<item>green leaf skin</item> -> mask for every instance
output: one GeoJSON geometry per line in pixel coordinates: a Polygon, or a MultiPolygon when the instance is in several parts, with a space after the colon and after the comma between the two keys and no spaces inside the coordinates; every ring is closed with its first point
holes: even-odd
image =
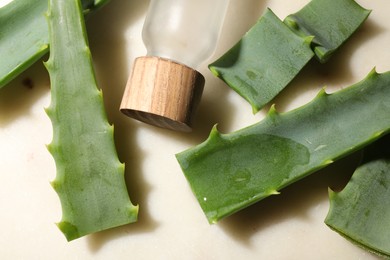
{"type": "Polygon", "coordinates": [[[298,73],[313,56],[310,46],[311,37],[303,38],[296,35],[268,8],[265,13],[257,23],[235,46],[219,59],[209,66],[213,74],[224,80],[228,85],[244,98],[252,105],[254,114],[259,110],[282,90],[298,73]]]}
{"type": "Polygon", "coordinates": [[[119,162],[113,140],[113,127],[107,121],[101,92],[97,87],[93,69],[90,50],[87,41],[84,21],[79,0],[50,0],[48,15],[49,30],[51,50],[49,59],[46,65],[50,75],[52,100],[47,112],[52,122],[53,128],[53,141],[48,147],[56,162],[57,174],[52,184],[61,201],[63,215],[59,227],[69,241],[91,233],[137,221],[138,206],[133,206],[129,198],[124,178],[124,165],[119,162]]]}
{"type": "MultiPolygon", "coordinates": [[[[49,50],[48,45],[49,38],[48,33],[47,23],[44,15],[48,7],[48,0],[15,0],[0,9],[0,88],[3,87],[18,75],[42,57],[49,50]]],[[[87,13],[100,7],[109,1],[107,0],[98,0],[94,1],[88,0],[83,0],[84,12],[87,13]]]]}
{"type": "Polygon", "coordinates": [[[365,21],[371,12],[363,8],[354,1],[352,0],[336,0],[332,1],[328,0],[317,0],[312,1],[296,13],[288,16],[284,21],[287,24],[300,35],[304,36],[314,36],[313,41],[313,48],[317,58],[322,62],[326,62],[334,51],[336,51],[361,25],[365,21]]]}
{"type": "Polygon", "coordinates": [[[11,3],[0,9],[0,88],[4,86],[10,81],[44,55],[48,50],[48,36],[47,25],[44,14],[47,9],[47,0],[14,0],[11,3]]]}
{"type": "Polygon", "coordinates": [[[316,54],[324,63],[334,51],[339,48],[366,19],[370,12],[357,5],[353,0],[312,0],[300,11],[287,17],[283,23],[268,9],[255,25],[243,36],[239,42],[218,59],[208,66],[213,74],[221,79],[231,88],[244,98],[252,107],[254,114],[260,110],[283,90],[312,58],[316,54]]]}
{"type": "Polygon", "coordinates": [[[214,223],[218,220],[273,194],[278,194],[281,189],[319,169],[375,140],[390,130],[390,72],[378,74],[373,70],[364,80],[350,87],[332,94],[327,94],[323,91],[311,102],[299,108],[289,112],[280,114],[272,107],[265,119],[258,123],[229,134],[221,134],[214,128],[209,137],[205,142],[176,155],[178,161],[193,191],[210,223],[214,223]]]}
{"type": "Polygon", "coordinates": [[[330,203],[330,209],[324,222],[331,228],[358,245],[374,253],[390,258],[390,158],[390,135],[388,135],[376,142],[364,151],[364,161],[360,167],[356,170],[347,186],[340,192],[329,191],[330,203]]]}

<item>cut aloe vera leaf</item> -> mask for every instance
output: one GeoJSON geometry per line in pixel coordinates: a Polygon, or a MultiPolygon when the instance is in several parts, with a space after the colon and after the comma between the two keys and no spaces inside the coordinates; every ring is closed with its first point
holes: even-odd
{"type": "Polygon", "coordinates": [[[352,0],[331,1],[327,0],[314,0],[311,1],[299,11],[286,17],[284,21],[287,24],[300,35],[304,36],[314,36],[313,41],[313,49],[318,59],[322,62],[326,62],[334,51],[336,51],[361,25],[365,21],[371,12],[363,8],[354,1],[352,0]]]}
{"type": "Polygon", "coordinates": [[[347,186],[340,192],[329,191],[330,201],[330,208],[327,216],[325,222],[328,226],[358,245],[374,253],[390,258],[390,155],[390,136],[389,134],[368,148],[364,150],[364,160],[360,167],[356,170],[347,186]]]}
{"type": "Polygon", "coordinates": [[[284,113],[278,113],[272,107],[266,118],[258,123],[229,134],[220,134],[215,127],[205,142],[176,155],[179,163],[193,191],[210,223],[215,223],[220,219],[271,195],[276,194],[283,188],[319,169],[375,140],[390,130],[390,72],[379,74],[373,70],[364,80],[349,87],[332,94],[328,94],[323,91],[311,102],[297,109],[284,113]]]}
{"type": "Polygon", "coordinates": [[[258,111],[281,91],[299,72],[314,55],[310,47],[311,37],[303,38],[296,35],[269,9],[268,9],[259,20],[236,45],[216,61],[209,65],[209,67],[213,74],[225,81],[228,85],[251,104],[254,114],[258,111]]]}
{"type": "Polygon", "coordinates": [[[101,92],[97,87],[90,51],[87,41],[84,21],[79,0],[50,0],[48,15],[50,42],[50,57],[46,64],[50,76],[52,100],[47,112],[52,122],[53,128],[53,141],[47,146],[55,160],[57,171],[56,177],[52,184],[60,199],[62,207],[62,219],[58,226],[69,241],[88,234],[133,222],[137,220],[138,207],[132,205],[126,187],[124,175],[124,165],[119,162],[116,151],[113,138],[113,127],[107,121],[101,92]]]}
{"type": "Polygon", "coordinates": [[[214,62],[210,64],[209,68],[214,75],[220,78],[231,88],[249,102],[255,114],[262,108],[281,92],[293,79],[316,53],[322,61],[326,61],[332,53],[350,37],[367,18],[369,12],[358,5],[352,0],[340,0],[336,1],[322,0],[311,0],[301,11],[289,16],[282,23],[269,9],[257,22],[239,42],[214,62]]]}
{"type": "MultiPolygon", "coordinates": [[[[42,57],[49,50],[48,45],[48,32],[47,23],[44,15],[48,6],[48,0],[14,0],[0,9],[0,89],[22,72],[42,57]]],[[[97,0],[95,1],[87,0],[82,1],[85,14],[98,8],[108,2],[108,0],[97,0]]]]}

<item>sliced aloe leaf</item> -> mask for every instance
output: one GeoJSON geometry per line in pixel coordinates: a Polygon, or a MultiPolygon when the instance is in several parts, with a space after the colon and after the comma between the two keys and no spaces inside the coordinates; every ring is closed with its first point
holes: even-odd
{"type": "Polygon", "coordinates": [[[321,61],[326,61],[333,52],[348,39],[367,18],[369,12],[361,7],[352,0],[340,0],[336,1],[322,0],[312,0],[300,11],[287,17],[283,23],[269,9],[239,42],[208,67],[212,73],[223,80],[227,85],[249,102],[254,113],[258,111],[273,99],[281,90],[285,88],[314,55],[314,51],[321,61]]]}
{"type": "MultiPolygon", "coordinates": [[[[0,9],[0,89],[22,72],[42,57],[48,50],[48,32],[47,23],[44,16],[48,6],[48,0],[14,0],[0,9]]],[[[98,8],[108,2],[108,0],[83,0],[84,12],[87,13],[98,8]]]]}
{"type": "Polygon", "coordinates": [[[377,254],[386,256],[390,258],[390,155],[390,135],[387,136],[376,142],[368,148],[364,150],[364,160],[361,166],[356,170],[347,186],[341,192],[337,192],[329,191],[330,201],[330,208],[325,223],[330,227],[353,242],[362,247],[377,254]]]}
{"type": "Polygon", "coordinates": [[[281,189],[319,169],[375,140],[390,130],[390,72],[378,74],[373,70],[363,81],[332,94],[326,94],[324,90],[311,102],[290,112],[280,114],[272,107],[265,119],[258,123],[229,134],[220,134],[215,127],[206,142],[175,155],[193,191],[210,223],[216,222],[222,218],[273,194],[278,194],[281,189]]]}
{"type": "Polygon", "coordinates": [[[310,47],[311,37],[303,38],[296,35],[268,8],[265,13],[257,23],[237,44],[219,59],[210,65],[209,67],[213,74],[224,80],[227,84],[250,103],[255,114],[259,110],[282,90],[298,73],[314,55],[310,47]]]}
{"type": "Polygon", "coordinates": [[[48,49],[48,39],[47,24],[43,15],[47,9],[47,0],[32,0],[28,1],[22,0],[15,0],[4,7],[0,9],[0,88],[5,85],[46,53],[48,49]]]}
{"type": "Polygon", "coordinates": [[[337,50],[361,25],[367,18],[370,13],[370,11],[363,8],[354,1],[352,0],[333,1],[325,0],[313,0],[299,11],[297,13],[289,15],[284,21],[287,24],[300,35],[304,36],[314,36],[313,41],[313,49],[318,59],[322,62],[326,62],[333,52],[337,50]]]}
{"type": "Polygon", "coordinates": [[[124,165],[119,162],[115,148],[113,137],[113,127],[107,121],[101,92],[97,87],[90,52],[87,41],[84,21],[79,0],[50,0],[48,15],[49,30],[51,50],[49,59],[46,65],[50,75],[52,100],[47,112],[52,122],[53,128],[53,139],[48,148],[56,161],[57,175],[52,184],[60,199],[62,207],[62,219],[58,226],[69,241],[91,233],[137,221],[138,206],[132,206],[126,187],[124,176],[124,165]]]}

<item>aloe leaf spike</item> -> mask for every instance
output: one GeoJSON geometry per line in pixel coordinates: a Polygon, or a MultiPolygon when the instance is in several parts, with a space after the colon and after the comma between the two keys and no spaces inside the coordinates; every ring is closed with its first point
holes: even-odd
{"type": "Polygon", "coordinates": [[[52,121],[53,129],[53,139],[48,148],[55,160],[57,171],[56,177],[52,184],[60,199],[62,207],[62,219],[58,226],[69,241],[91,233],[137,221],[138,206],[133,206],[129,198],[124,177],[124,165],[120,163],[117,156],[113,138],[113,127],[107,121],[102,98],[102,92],[98,89],[93,69],[90,50],[88,46],[80,0],[50,0],[47,17],[49,26],[50,44],[50,58],[45,64],[50,76],[52,101],[46,112],[52,121]]]}
{"type": "Polygon", "coordinates": [[[390,127],[390,72],[379,74],[373,70],[364,80],[349,87],[332,94],[321,91],[313,101],[301,107],[286,113],[278,113],[273,107],[265,119],[255,124],[229,134],[221,134],[214,128],[206,141],[176,155],[178,161],[198,201],[210,223],[214,223],[223,218],[271,195],[278,194],[281,189],[372,142],[388,132],[390,127]]]}

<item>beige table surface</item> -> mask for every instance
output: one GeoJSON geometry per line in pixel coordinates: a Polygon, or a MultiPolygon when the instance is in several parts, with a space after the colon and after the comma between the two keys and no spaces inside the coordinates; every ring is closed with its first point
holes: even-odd
{"type": "MultiPolygon", "coordinates": [[[[140,205],[139,222],[88,236],[68,243],[55,224],[61,217],[61,209],[57,195],[49,184],[55,175],[55,164],[45,145],[51,142],[52,132],[51,124],[43,109],[50,104],[49,80],[41,61],[37,63],[0,91],[0,259],[283,259],[376,259],[372,255],[356,247],[328,228],[323,222],[329,207],[327,192],[328,186],[336,189],[344,186],[359,158],[357,153],[283,190],[280,195],[266,199],[214,225],[209,225],[189,187],[175,159],[175,154],[206,139],[212,126],[218,122],[220,131],[227,133],[252,124],[263,118],[269,106],[254,116],[248,104],[220,80],[211,75],[205,64],[199,69],[206,77],[205,91],[196,117],[194,131],[189,134],[182,134],[149,126],[130,119],[121,114],[118,109],[133,59],[146,53],[141,38],[141,31],[149,0],[112,0],[108,5],[93,15],[87,23],[89,38],[99,84],[103,89],[109,120],[115,124],[115,135],[120,159],[127,164],[126,178],[132,201],[140,205]],[[27,78],[31,78],[31,86],[22,83],[27,78]]],[[[380,72],[390,70],[390,0],[357,0],[360,4],[373,11],[364,26],[324,66],[312,61],[298,76],[274,101],[279,111],[287,111],[310,101],[323,86],[328,86],[328,93],[337,90],[363,79],[374,66],[380,72]]],[[[232,0],[216,52],[210,61],[218,57],[235,43],[256,21],[268,6],[282,19],[301,8],[309,0],[232,0]]]]}

